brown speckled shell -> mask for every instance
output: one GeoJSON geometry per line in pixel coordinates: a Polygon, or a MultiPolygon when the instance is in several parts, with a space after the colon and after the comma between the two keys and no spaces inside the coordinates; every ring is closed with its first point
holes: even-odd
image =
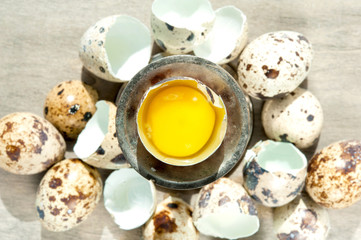
{"type": "Polygon", "coordinates": [[[192,209],[187,203],[182,200],[178,198],[172,197],[168,197],[157,205],[156,211],[153,216],[145,225],[143,231],[143,240],[179,240],[190,239],[195,240],[199,239],[199,234],[192,222],[192,209]]]}
{"type": "Polygon", "coordinates": [[[69,230],[84,221],[91,213],[95,208],[100,199],[102,192],[102,182],[99,174],[97,170],[85,164],[80,159],[66,159],[56,164],[45,174],[40,183],[37,194],[36,201],[36,208],[39,219],[44,227],[51,231],[57,232],[69,230]]]}
{"type": "Polygon", "coordinates": [[[210,184],[207,185],[202,188],[199,193],[194,207],[193,220],[197,227],[197,220],[209,214],[220,213],[224,210],[234,205],[238,208],[241,213],[248,215],[253,215],[257,216],[257,210],[253,202],[241,184],[235,182],[227,178],[222,177],[210,184]]]}
{"type": "Polygon", "coordinates": [[[329,145],[313,156],[309,163],[308,170],[308,175],[306,181],[306,190],[314,201],[325,207],[338,209],[350,206],[361,199],[361,141],[357,140],[349,141],[340,141],[329,145]]]}
{"type": "Polygon", "coordinates": [[[295,144],[299,148],[304,149],[312,146],[318,139],[320,135],[323,123],[323,112],[320,104],[316,97],[310,92],[301,88],[297,88],[286,96],[278,99],[267,100],[264,105],[262,111],[262,122],[266,135],[271,139],[278,141],[287,141],[295,144]]]}
{"type": "Polygon", "coordinates": [[[95,103],[98,101],[98,94],[95,89],[79,80],[73,80],[71,81],[64,81],[53,88],[48,94],[45,102],[44,113],[45,118],[53,124],[62,134],[67,139],[76,139],[85,126],[87,122],[96,111],[95,103]]]}
{"type": "Polygon", "coordinates": [[[48,121],[34,114],[25,112],[18,112],[7,115],[0,120],[0,167],[12,173],[25,175],[30,174],[35,174],[43,171],[50,167],[53,164],[63,159],[66,149],[66,145],[64,139],[55,127],[48,121]]]}
{"type": "Polygon", "coordinates": [[[118,169],[126,167],[130,167],[130,164],[126,160],[119,146],[117,136],[116,137],[115,121],[117,108],[112,102],[106,101],[109,107],[109,113],[108,132],[105,136],[104,140],[96,151],[87,158],[81,159],[86,163],[95,167],[109,169],[118,169]]]}
{"type": "Polygon", "coordinates": [[[288,204],[284,206],[275,209],[273,214],[273,218],[274,228],[278,240],[293,239],[316,240],[325,240],[327,236],[330,229],[330,222],[327,210],[317,204],[308,197],[307,194],[302,194],[288,204]]]}
{"type": "Polygon", "coordinates": [[[250,95],[255,98],[264,99],[283,96],[297,88],[307,76],[310,69],[313,56],[313,51],[311,43],[300,33],[288,31],[279,31],[265,34],[257,38],[247,45],[240,57],[240,63],[238,68],[239,82],[242,88],[250,95]]]}

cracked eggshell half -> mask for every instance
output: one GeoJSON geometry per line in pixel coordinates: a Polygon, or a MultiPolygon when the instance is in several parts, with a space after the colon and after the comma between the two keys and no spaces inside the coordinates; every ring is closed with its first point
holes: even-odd
{"type": "Polygon", "coordinates": [[[46,98],[44,106],[44,117],[56,127],[64,137],[66,139],[76,139],[96,110],[95,104],[98,100],[98,94],[95,89],[79,80],[72,80],[70,81],[65,81],[60,83],[50,90],[46,98]]]}
{"type": "Polygon", "coordinates": [[[301,191],[304,185],[307,171],[307,160],[303,153],[296,148],[293,144],[284,142],[275,142],[270,140],[258,142],[253,148],[247,151],[244,159],[245,165],[243,170],[244,186],[245,188],[253,199],[267,207],[276,207],[284,205],[293,200],[301,191]]]}
{"type": "Polygon", "coordinates": [[[151,56],[152,46],[152,41],[149,29],[141,22],[137,19],[133,17],[125,15],[115,15],[101,19],[87,30],[82,37],[79,52],[80,59],[83,63],[85,68],[100,78],[114,82],[124,82],[128,81],[141,69],[147,65],[151,56]]]}
{"type": "Polygon", "coordinates": [[[64,139],[55,127],[48,121],[34,114],[26,112],[18,112],[9,114],[0,119],[0,167],[9,172],[16,174],[26,175],[39,173],[45,170],[55,163],[63,159],[66,149],[66,145],[64,139]]]}
{"type": "Polygon", "coordinates": [[[156,44],[163,50],[171,54],[184,54],[193,51],[194,47],[204,42],[207,37],[209,32],[212,28],[215,17],[211,4],[208,0],[184,0],[180,1],[174,0],[155,0],[152,5],[151,27],[156,44]]]}
{"type": "Polygon", "coordinates": [[[153,182],[144,178],[132,168],[122,168],[111,173],[105,181],[104,192],[104,204],[106,209],[112,217],[114,221],[121,229],[128,230],[139,227],[145,223],[154,213],[156,205],[156,191],[153,182]]]}
{"type": "Polygon", "coordinates": [[[74,227],[85,221],[95,208],[100,199],[102,192],[102,183],[100,175],[96,169],[87,165],[79,159],[66,159],[54,165],[44,176],[41,181],[37,192],[36,201],[36,207],[39,219],[44,227],[50,231],[59,232],[69,230],[74,227]]]}
{"type": "Polygon", "coordinates": [[[309,162],[307,179],[306,180],[306,190],[313,200],[317,203],[327,208],[338,209],[349,207],[361,199],[361,140],[344,140],[331,144],[315,154],[309,162]]]}
{"type": "Polygon", "coordinates": [[[181,199],[175,197],[169,196],[157,205],[156,211],[153,216],[145,225],[143,231],[143,239],[146,240],[182,240],[186,239],[199,240],[199,234],[193,224],[192,219],[192,213],[193,211],[189,204],[188,204],[181,199]]]}
{"type": "Polygon", "coordinates": [[[74,153],[86,163],[95,167],[109,169],[117,169],[130,166],[127,162],[119,146],[116,134],[115,123],[116,113],[117,109],[113,102],[103,101],[97,101],[96,106],[97,110],[85,127],[85,128],[80,134],[74,147],[74,153]]]}
{"type": "Polygon", "coordinates": [[[262,113],[262,124],[266,134],[269,138],[278,141],[287,141],[295,144],[297,148],[304,149],[310,147],[317,141],[321,133],[323,122],[323,113],[321,105],[317,98],[310,92],[301,88],[297,88],[286,96],[280,98],[267,100],[263,106],[262,113]]]}
{"type": "Polygon", "coordinates": [[[250,197],[241,185],[227,178],[220,178],[214,182],[203,187],[200,191],[197,198],[193,214],[193,222],[197,229],[203,234],[221,238],[234,239],[251,236],[259,230],[259,221],[256,208],[250,197]]]}
{"type": "Polygon", "coordinates": [[[215,11],[215,15],[216,15],[214,24],[207,38],[203,43],[199,45],[194,48],[194,53],[196,56],[204,58],[218,64],[224,64],[232,61],[238,57],[245,46],[247,42],[248,38],[248,24],[247,19],[243,12],[237,8],[233,6],[225,6],[215,11]]]}
{"type": "Polygon", "coordinates": [[[244,91],[255,98],[262,99],[266,99],[284,96],[298,87],[307,76],[310,70],[311,64],[313,57],[313,51],[312,46],[305,36],[298,32],[286,31],[279,31],[264,34],[250,42],[245,48],[241,54],[238,68],[239,82],[244,91]]]}
{"type": "Polygon", "coordinates": [[[327,210],[314,202],[306,194],[302,194],[288,204],[279,208],[275,208],[273,214],[273,218],[274,230],[278,240],[289,239],[296,239],[319,240],[323,240],[327,239],[327,236],[330,229],[330,222],[327,210]]]}

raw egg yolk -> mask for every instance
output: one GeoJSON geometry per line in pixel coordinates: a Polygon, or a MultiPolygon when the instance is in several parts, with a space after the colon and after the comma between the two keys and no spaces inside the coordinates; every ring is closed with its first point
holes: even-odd
{"type": "Polygon", "coordinates": [[[165,154],[175,157],[184,157],[189,156],[199,151],[207,142],[212,134],[214,128],[216,116],[215,111],[205,97],[199,90],[186,86],[170,86],[159,91],[151,100],[148,107],[145,126],[146,134],[151,140],[157,149],[165,154]]]}

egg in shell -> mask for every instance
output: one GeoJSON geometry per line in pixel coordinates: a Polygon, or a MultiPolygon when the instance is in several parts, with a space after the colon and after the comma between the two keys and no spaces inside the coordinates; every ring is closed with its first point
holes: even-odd
{"type": "Polygon", "coordinates": [[[284,205],[290,202],[300,193],[303,188],[307,172],[307,160],[303,153],[296,148],[293,144],[284,142],[275,142],[271,140],[258,142],[254,147],[247,151],[244,158],[245,164],[243,171],[244,183],[245,188],[253,199],[267,207],[276,207],[284,205]]]}
{"type": "Polygon", "coordinates": [[[118,144],[115,127],[116,107],[114,103],[102,100],[97,102],[96,105],[97,110],[93,116],[88,122],[84,129],[80,134],[74,146],[74,153],[86,163],[95,167],[109,169],[118,169],[124,167],[129,167],[129,166],[118,144]]]}
{"type": "Polygon", "coordinates": [[[84,163],[79,159],[66,159],[56,164],[43,176],[38,189],[36,197],[36,208],[39,219],[43,226],[50,231],[58,232],[68,230],[75,227],[87,219],[90,214],[92,213],[100,199],[102,192],[102,182],[98,172],[95,168],[91,167],[84,163]]]}
{"type": "Polygon", "coordinates": [[[298,87],[307,76],[309,72],[313,58],[313,51],[312,46],[308,39],[300,33],[291,31],[279,31],[264,34],[249,43],[241,54],[239,59],[240,63],[238,68],[239,82],[244,91],[255,98],[261,99],[265,99],[277,97],[281,97],[286,95],[298,87]]]}
{"type": "Polygon", "coordinates": [[[181,1],[173,0],[154,0],[152,6],[152,10],[151,25],[153,36],[157,45],[163,50],[171,54],[182,54],[191,52],[194,48],[196,46],[204,42],[207,37],[209,32],[213,25],[215,15],[210,2],[207,0],[185,0],[181,1]]]}
{"type": "Polygon", "coordinates": [[[302,194],[288,204],[284,206],[280,207],[274,209],[273,216],[274,229],[277,239],[281,240],[288,239],[323,240],[327,239],[327,236],[330,229],[330,222],[327,210],[316,203],[305,194],[302,194]]]}
{"type": "Polygon", "coordinates": [[[152,41],[149,29],[141,22],[137,19],[133,17],[125,15],[113,15],[101,19],[88,29],[82,36],[79,51],[79,56],[85,68],[100,78],[114,82],[125,82],[130,80],[137,72],[148,64],[151,55],[152,47],[152,41]]]}
{"type": "Polygon", "coordinates": [[[180,166],[189,166],[200,162],[206,159],[215,152],[222,142],[226,132],[227,122],[227,114],[224,103],[220,97],[208,87],[199,81],[191,78],[179,77],[175,77],[170,79],[166,79],[152,86],[144,95],[137,112],[137,119],[138,133],[141,140],[146,149],[156,158],[168,164],[180,166]]]}
{"type": "Polygon", "coordinates": [[[203,187],[200,191],[196,200],[192,217],[194,224],[199,231],[203,234],[216,237],[231,239],[236,239],[253,235],[259,230],[259,221],[256,207],[242,185],[231,180],[223,177],[203,187]]]}
{"type": "Polygon", "coordinates": [[[247,19],[243,12],[239,9],[233,6],[226,6],[221,8],[220,8],[215,11],[215,21],[212,28],[209,33],[208,37],[203,43],[199,45],[194,48],[194,53],[196,56],[204,58],[218,64],[224,64],[232,61],[238,57],[243,49],[246,45],[248,38],[248,24],[247,19]]]}
{"type": "Polygon", "coordinates": [[[361,141],[357,140],[345,140],[333,143],[323,148],[322,150],[315,154],[309,162],[307,179],[306,180],[306,190],[313,200],[317,203],[328,208],[339,209],[349,207],[361,199],[361,141]]]}
{"type": "Polygon", "coordinates": [[[85,126],[88,121],[93,115],[96,109],[95,104],[98,100],[98,94],[95,89],[79,80],[72,80],[70,81],[65,81],[60,83],[50,90],[46,98],[44,106],[44,117],[56,127],[66,139],[76,139],[85,126]]]}
{"type": "Polygon", "coordinates": [[[39,116],[28,112],[18,112],[9,114],[0,119],[0,167],[9,172],[22,175],[35,174],[45,170],[55,163],[63,159],[66,149],[65,141],[59,132],[50,122],[39,116]]]}
{"type": "Polygon", "coordinates": [[[104,189],[104,205],[106,209],[112,217],[114,221],[121,229],[128,230],[139,227],[145,223],[154,213],[156,205],[156,192],[155,187],[152,181],[149,181],[144,178],[132,168],[122,168],[111,173],[105,182],[104,189]]]}
{"type": "Polygon", "coordinates": [[[181,199],[176,197],[169,196],[158,204],[155,212],[153,216],[145,225],[143,229],[143,240],[182,240],[186,239],[199,240],[199,233],[193,224],[192,219],[192,213],[193,211],[190,205],[181,199]]]}
{"type": "Polygon", "coordinates": [[[266,100],[263,106],[262,113],[262,124],[266,134],[268,137],[277,141],[287,141],[295,144],[298,148],[303,149],[310,147],[317,141],[321,133],[323,122],[323,113],[321,105],[317,98],[309,91],[302,88],[297,88],[286,96],[279,98],[266,100]]]}

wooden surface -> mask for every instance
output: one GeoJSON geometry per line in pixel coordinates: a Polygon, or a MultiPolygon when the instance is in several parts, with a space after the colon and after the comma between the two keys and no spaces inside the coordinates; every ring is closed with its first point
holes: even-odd
{"type": "MultiPolygon", "coordinates": [[[[82,66],[78,56],[78,48],[81,35],[91,25],[101,18],[115,14],[125,14],[137,17],[149,27],[151,0],[86,1],[82,0],[74,1],[16,0],[2,0],[0,6],[0,118],[12,112],[28,111],[41,115],[46,94],[54,86],[61,81],[81,78],[82,66]]],[[[313,44],[315,56],[308,79],[304,85],[317,96],[323,106],[325,121],[320,140],[316,149],[318,150],[333,142],[343,139],[361,139],[361,4],[359,0],[339,1],[314,0],[280,1],[259,0],[255,1],[237,0],[216,1],[212,1],[214,9],[231,4],[241,8],[248,17],[250,41],[263,33],[279,30],[291,30],[303,33],[313,44]]],[[[35,208],[35,193],[43,173],[30,176],[19,176],[8,173],[0,169],[0,239],[122,239],[126,240],[140,239],[141,230],[123,231],[118,229],[105,209],[102,200],[93,213],[83,224],[65,233],[51,233],[40,226],[35,208]]],[[[332,227],[328,239],[342,239],[355,240],[361,237],[361,202],[342,210],[329,210],[332,227]]],[[[272,210],[260,206],[261,230],[249,239],[273,239],[272,226],[272,210]]],[[[260,102],[255,103],[255,127],[251,145],[257,141],[265,138],[260,122],[260,102]]],[[[197,190],[180,192],[159,189],[158,200],[162,199],[166,193],[170,193],[192,203],[197,190]]],[[[240,170],[239,166],[228,175],[235,180],[239,180],[240,170]]],[[[74,156],[71,150],[73,144],[69,143],[67,157],[74,156]]],[[[101,171],[104,180],[110,171],[101,171]]],[[[311,156],[313,152],[308,150],[307,157],[311,156]]],[[[210,239],[202,235],[200,239],[210,239]]]]}

